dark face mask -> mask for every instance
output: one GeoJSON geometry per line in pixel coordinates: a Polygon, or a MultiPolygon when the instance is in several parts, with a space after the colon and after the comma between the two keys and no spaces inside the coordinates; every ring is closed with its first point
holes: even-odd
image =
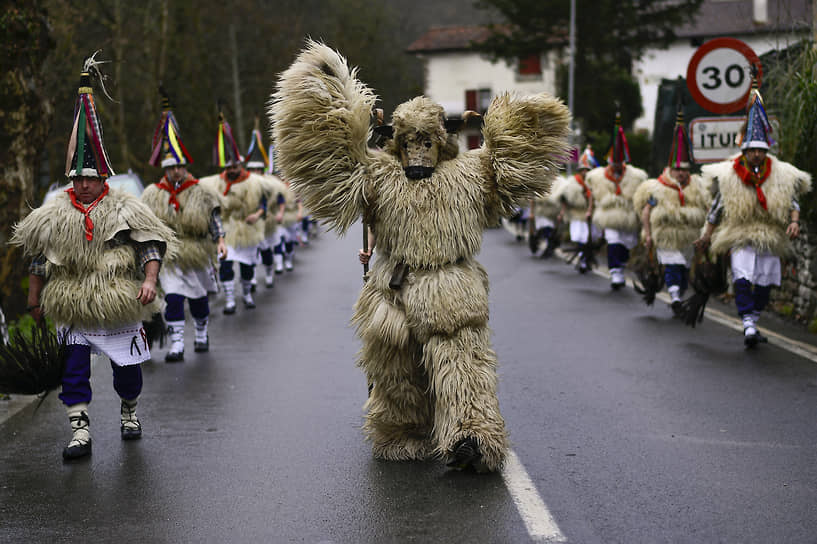
{"type": "Polygon", "coordinates": [[[431,176],[434,171],[434,167],[420,166],[409,166],[404,168],[404,172],[409,179],[414,179],[414,180],[427,178],[431,176]]]}

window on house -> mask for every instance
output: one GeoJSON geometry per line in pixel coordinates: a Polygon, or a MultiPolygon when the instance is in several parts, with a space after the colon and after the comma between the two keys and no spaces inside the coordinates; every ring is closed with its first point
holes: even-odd
{"type": "Polygon", "coordinates": [[[465,109],[475,111],[483,115],[487,110],[491,102],[492,94],[490,89],[472,89],[465,91],[465,109]]]}
{"type": "Polygon", "coordinates": [[[519,59],[518,66],[518,73],[521,75],[542,75],[541,56],[538,52],[519,59]]]}

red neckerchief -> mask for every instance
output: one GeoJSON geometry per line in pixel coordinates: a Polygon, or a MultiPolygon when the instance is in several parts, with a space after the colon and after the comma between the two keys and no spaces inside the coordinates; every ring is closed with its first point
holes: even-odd
{"type": "Polygon", "coordinates": [[[90,217],[90,213],[96,206],[109,192],[109,186],[105,181],[103,191],[97,198],[86,207],[76,199],[74,188],[72,187],[66,190],[71,200],[72,205],[81,212],[82,212],[84,216],[85,236],[88,241],[92,241],[94,225],[90,217]]]}
{"type": "Polygon", "coordinates": [[[771,173],[772,166],[770,157],[766,157],[757,174],[749,168],[744,155],[740,155],[733,163],[733,167],[738,176],[744,184],[755,188],[757,195],[758,201],[765,211],[768,209],[765,195],[762,190],[761,186],[767,180],[771,173]]]}
{"type": "Polygon", "coordinates": [[[180,193],[184,190],[198,183],[199,180],[193,178],[192,176],[188,175],[187,179],[176,189],[172,183],[164,176],[161,181],[157,183],[157,187],[170,193],[168,204],[172,204],[177,212],[181,206],[176,197],[180,193]]]}
{"type": "Polygon", "coordinates": [[[621,176],[617,179],[612,173],[612,166],[607,167],[604,172],[606,178],[614,183],[616,188],[615,195],[621,195],[620,182],[623,178],[626,171],[626,165],[622,165],[622,169],[621,176]]]}
{"type": "Polygon", "coordinates": [[[220,174],[222,180],[224,180],[226,184],[226,188],[222,195],[226,196],[233,185],[241,182],[247,179],[250,175],[249,171],[242,169],[240,174],[238,178],[233,181],[229,181],[226,176],[226,171],[220,174]]]}
{"type": "Polygon", "coordinates": [[[675,189],[678,191],[681,206],[684,206],[685,202],[684,196],[683,189],[680,184],[667,180],[662,173],[658,178],[658,181],[662,184],[670,188],[675,189]]]}
{"type": "Polygon", "coordinates": [[[591,192],[586,183],[578,173],[573,175],[576,181],[584,190],[585,197],[588,199],[591,197],[591,192]]]}

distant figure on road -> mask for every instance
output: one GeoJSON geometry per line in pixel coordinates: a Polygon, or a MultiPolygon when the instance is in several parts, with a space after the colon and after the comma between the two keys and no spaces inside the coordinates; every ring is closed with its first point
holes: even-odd
{"type": "Polygon", "coordinates": [[[572,176],[567,177],[564,183],[559,186],[557,196],[561,204],[559,221],[569,220],[570,241],[578,245],[577,270],[582,274],[590,270],[591,264],[587,259],[593,249],[588,247],[589,243],[599,241],[602,237],[602,232],[592,221],[592,192],[586,181],[587,172],[599,166],[593,153],[592,148],[588,145],[579,158],[577,172],[572,176]]]}
{"type": "Polygon", "coordinates": [[[617,114],[613,133],[612,144],[607,156],[608,163],[606,167],[593,169],[587,174],[586,181],[591,190],[591,207],[593,211],[592,222],[603,229],[607,245],[608,266],[611,278],[611,288],[615,291],[625,286],[624,270],[630,257],[630,251],[638,242],[640,217],[633,208],[632,197],[639,185],[648,178],[646,172],[629,164],[630,154],[619,114],[617,114]]]}
{"type": "Polygon", "coordinates": [[[355,76],[339,53],[312,41],[281,77],[270,107],[278,160],[283,172],[315,215],[343,234],[362,216],[376,235],[378,253],[357,303],[354,319],[363,342],[359,363],[373,385],[364,426],[377,458],[403,460],[446,457],[451,468],[499,471],[509,447],[497,397],[496,355],[491,347],[488,320],[488,279],[485,270],[474,258],[481,248],[483,230],[539,194],[547,193],[567,150],[569,111],[559,100],[544,94],[523,98],[502,95],[495,98],[484,119],[484,147],[459,154],[454,134],[447,133],[444,108],[421,96],[397,106],[392,117],[392,138],[385,151],[367,149],[374,96],[355,76]]]}
{"type": "Polygon", "coordinates": [[[703,175],[711,180],[715,198],[708,214],[705,232],[695,243],[702,249],[709,247],[711,253],[716,255],[730,253],[732,275],[737,311],[743,322],[745,347],[750,348],[768,340],[759,331],[757,325],[761,311],[767,306],[772,286],[781,284],[781,265],[779,257],[790,254],[792,250],[790,241],[800,234],[800,209],[797,197],[811,190],[811,175],[769,154],[768,150],[773,143],[771,129],[756,83],[751,90],[746,120],[741,136],[741,154],[722,162],[703,167],[703,175]]]}
{"type": "Polygon", "coordinates": [[[165,313],[171,344],[165,356],[165,362],[178,362],[184,360],[185,298],[188,302],[195,326],[194,352],[205,352],[209,350],[208,324],[210,311],[208,293],[218,292],[214,272],[214,258],[224,259],[227,253],[220,213],[220,200],[214,190],[203,185],[187,171],[187,165],[192,161],[182,141],[177,122],[173,114],[168,97],[164,94],[162,115],[154,135],[153,149],[149,162],[152,166],[164,168],[165,174],[158,182],[147,187],[140,198],[166,224],[173,229],[180,241],[179,253],[171,260],[166,260],[159,276],[166,303],[165,313]]]}
{"type": "Polygon", "coordinates": [[[241,157],[230,126],[226,121],[222,112],[219,112],[219,122],[213,157],[215,165],[224,169],[219,175],[209,176],[201,179],[202,183],[215,189],[222,199],[221,211],[225,223],[227,256],[221,261],[219,275],[225,294],[224,314],[234,314],[236,310],[234,261],[238,261],[240,270],[244,307],[251,310],[256,307],[252,294],[252,281],[254,277],[254,269],[258,261],[259,247],[264,238],[264,228],[262,218],[266,211],[266,200],[262,181],[243,167],[241,157]]]}
{"type": "Polygon", "coordinates": [[[90,358],[92,351],[109,356],[113,372],[113,387],[121,399],[121,437],[125,440],[141,438],[142,426],[136,415],[137,400],[142,389],[141,363],[151,358],[142,321],[160,310],[156,284],[163,254],[171,258],[175,245],[175,235],[137,198],[123,191],[109,188],[106,180],[113,172],[102,140],[102,129],[93,98],[90,77],[98,64],[92,57],[86,60],[80,79],[79,94],[68,148],[66,175],[73,183],[73,187],[32,212],[16,225],[11,243],[22,246],[26,254],[33,256],[29,278],[28,309],[38,322],[45,315],[54,321],[69,347],[59,399],[65,404],[72,430],[72,438],[63,451],[64,460],[76,459],[90,454],[92,449],[88,410],[92,395],[90,383],[90,358]]]}
{"type": "Polygon", "coordinates": [[[655,250],[655,258],[664,268],[664,282],[670,295],[672,311],[676,316],[680,315],[683,294],[688,287],[689,271],[694,250],[694,242],[699,237],[711,199],[699,175],[689,173],[694,163],[689,140],[684,126],[683,115],[679,112],[673,132],[671,150],[668,164],[658,178],[648,180],[639,186],[633,198],[634,210],[641,213],[643,241],[648,252],[655,250]]]}

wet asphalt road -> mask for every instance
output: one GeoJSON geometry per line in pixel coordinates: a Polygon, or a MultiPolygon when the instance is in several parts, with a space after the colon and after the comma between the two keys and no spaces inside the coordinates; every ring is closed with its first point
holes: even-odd
{"type": "MultiPolygon", "coordinates": [[[[441,463],[391,463],[374,460],[359,430],[367,387],[353,360],[359,344],[348,323],[361,281],[356,257],[358,230],[341,240],[327,233],[299,252],[294,272],[278,277],[274,290],[258,289],[258,308],[224,317],[215,302],[209,354],[193,354],[191,334],[183,364],[165,365],[161,349],[145,367],[145,386],[138,411],[145,431],[142,441],[126,443],[119,440],[118,401],[111,387],[107,361],[93,367],[94,400],[90,410],[94,452],[90,459],[64,465],[59,454],[70,435],[65,414],[55,395],[47,398],[36,414],[32,404],[0,424],[0,542],[67,542],[71,541],[380,543],[385,542],[531,542],[525,525],[500,474],[482,476],[448,472],[441,463]]],[[[500,402],[511,436],[512,446],[569,543],[688,542],[817,542],[817,365],[772,345],[745,353],[739,334],[709,321],[694,330],[682,328],[662,303],[648,309],[631,290],[613,294],[602,277],[578,275],[563,262],[534,260],[503,230],[487,230],[481,260],[491,275],[492,328],[500,363],[500,402]]]]}

